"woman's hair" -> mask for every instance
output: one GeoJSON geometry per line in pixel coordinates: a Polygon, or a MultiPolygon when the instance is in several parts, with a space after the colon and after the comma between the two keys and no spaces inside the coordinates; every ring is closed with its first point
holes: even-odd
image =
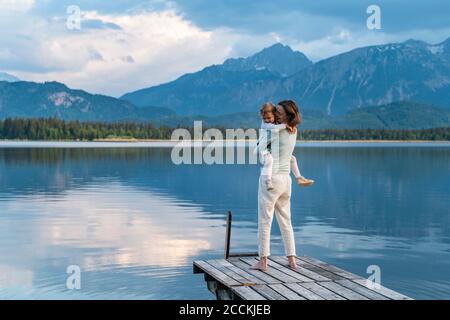
{"type": "Polygon", "coordinates": [[[276,112],[276,108],[274,104],[270,102],[266,102],[268,103],[264,103],[260,109],[260,113],[262,117],[263,116],[268,113],[273,113],[275,116],[276,112]]]}
{"type": "Polygon", "coordinates": [[[283,108],[286,113],[287,121],[287,125],[291,126],[289,127],[294,127],[300,124],[302,119],[297,104],[292,100],[284,100],[278,103],[283,108]]]}

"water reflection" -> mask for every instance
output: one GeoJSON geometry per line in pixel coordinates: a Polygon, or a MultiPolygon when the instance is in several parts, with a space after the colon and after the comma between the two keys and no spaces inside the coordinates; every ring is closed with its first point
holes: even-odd
{"type": "MultiPolygon", "coordinates": [[[[259,171],[256,165],[174,165],[170,160],[170,148],[0,148],[0,298],[87,298],[212,299],[200,276],[192,275],[192,260],[208,257],[220,257],[223,251],[224,219],[226,210],[234,210],[232,250],[252,251],[256,249],[256,187],[259,171]],[[82,290],[74,292],[66,289],[66,266],[78,264],[83,270],[82,290]]],[[[368,265],[375,264],[381,267],[384,284],[416,298],[450,298],[450,148],[441,146],[429,147],[341,147],[304,147],[295,150],[303,174],[316,180],[313,188],[293,188],[292,211],[299,253],[318,257],[364,276],[368,265]]],[[[273,254],[282,254],[284,250],[276,223],[273,229],[273,254]]]]}
{"type": "MultiPolygon", "coordinates": [[[[29,289],[36,287],[54,285],[58,292],[65,294],[65,268],[72,264],[79,265],[83,273],[112,273],[110,279],[87,281],[82,293],[91,291],[94,295],[105,292],[96,285],[104,286],[103,281],[115,283],[114,290],[122,287],[132,289],[136,284],[127,276],[113,276],[119,274],[143,277],[162,278],[177,276],[183,267],[190,266],[192,257],[205,253],[223,244],[223,221],[204,218],[202,209],[189,203],[180,203],[177,199],[124,186],[116,181],[103,179],[81,189],[66,190],[60,195],[31,195],[20,200],[14,199],[0,201],[0,211],[4,213],[0,218],[1,256],[8,257],[7,262],[14,264],[0,266],[3,275],[0,279],[0,288],[25,287],[29,289]],[[46,270],[42,275],[38,267],[44,258],[49,265],[44,267],[56,270],[51,274],[46,270]],[[27,270],[16,269],[18,265],[31,267],[27,270]],[[217,228],[216,234],[210,232],[217,228]]],[[[138,294],[146,296],[153,293],[156,286],[150,286],[138,294]]],[[[164,285],[155,291],[163,290],[164,285]]]]}

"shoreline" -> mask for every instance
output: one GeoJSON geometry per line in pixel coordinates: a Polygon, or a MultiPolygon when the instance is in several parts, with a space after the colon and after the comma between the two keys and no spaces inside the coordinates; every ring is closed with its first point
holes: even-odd
{"type": "MultiPolygon", "coordinates": [[[[297,143],[322,143],[331,143],[335,142],[340,143],[349,143],[353,142],[364,143],[381,143],[390,142],[394,143],[405,142],[422,142],[420,143],[429,142],[435,143],[438,142],[450,142],[449,140],[389,140],[385,139],[373,140],[368,140],[356,139],[354,140],[296,140],[297,143]]],[[[129,143],[138,142],[171,142],[176,143],[181,142],[167,139],[97,139],[90,142],[131,142],[129,143]]],[[[219,140],[207,140],[180,140],[182,141],[194,143],[197,142],[212,142],[214,141],[227,143],[238,142],[257,142],[257,139],[243,139],[225,140],[227,139],[219,140]]],[[[66,140],[65,142],[71,141],[78,142],[73,140],[66,140]]],[[[27,141],[33,141],[31,140],[24,140],[27,141]]],[[[56,142],[56,140],[54,141],[51,142],[56,142]]]]}
{"type": "MultiPolygon", "coordinates": [[[[137,140],[133,141],[121,140],[83,141],[53,141],[21,140],[0,140],[0,149],[17,148],[33,148],[40,149],[44,148],[67,149],[77,148],[81,149],[126,148],[154,148],[179,149],[190,148],[208,148],[212,149],[217,148],[246,148],[253,149],[256,145],[256,140],[219,140],[215,143],[214,141],[184,140],[180,141],[162,140],[137,140]]],[[[440,147],[445,148],[450,148],[450,141],[408,140],[316,140],[297,140],[295,146],[297,148],[360,148],[364,147],[369,148],[405,148],[409,147],[436,148],[440,147]]]]}
{"type": "MultiPolygon", "coordinates": [[[[174,143],[174,144],[183,142],[186,143],[210,143],[215,141],[218,142],[227,143],[240,142],[238,143],[248,142],[253,143],[258,141],[254,139],[210,140],[187,140],[189,139],[181,140],[157,139],[96,139],[91,141],[85,140],[26,140],[4,139],[0,139],[0,143],[4,142],[9,143],[55,143],[130,143],[174,143]]],[[[450,143],[450,140],[390,140],[384,139],[374,140],[370,139],[370,140],[355,139],[353,140],[296,140],[297,143],[450,143]]]]}

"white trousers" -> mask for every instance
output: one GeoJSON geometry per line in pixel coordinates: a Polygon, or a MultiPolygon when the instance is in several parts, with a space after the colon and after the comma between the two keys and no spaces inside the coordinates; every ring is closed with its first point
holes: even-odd
{"type": "Polygon", "coordinates": [[[272,183],[275,189],[268,190],[261,176],[259,180],[258,195],[258,244],[260,257],[266,257],[270,255],[270,234],[274,211],[281,232],[285,248],[286,256],[296,255],[294,234],[291,219],[291,189],[292,181],[290,175],[286,174],[274,174],[272,177],[272,183]]]}

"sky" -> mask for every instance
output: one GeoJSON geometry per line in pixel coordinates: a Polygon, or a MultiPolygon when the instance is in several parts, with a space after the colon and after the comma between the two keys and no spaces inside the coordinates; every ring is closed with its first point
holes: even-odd
{"type": "Polygon", "coordinates": [[[441,42],[450,37],[450,0],[338,0],[256,0],[145,0],[0,0],[0,72],[7,72],[23,80],[40,82],[49,81],[60,81],[72,88],[118,97],[125,93],[171,81],[184,74],[197,71],[209,65],[223,63],[227,58],[249,56],[278,41],[306,54],[311,60],[316,61],[362,46],[404,41],[413,38],[433,44],[441,42]],[[381,13],[381,29],[368,29],[366,22],[371,13],[367,13],[367,8],[373,4],[378,5],[381,13]],[[74,5],[80,14],[72,10],[74,5]]]}

